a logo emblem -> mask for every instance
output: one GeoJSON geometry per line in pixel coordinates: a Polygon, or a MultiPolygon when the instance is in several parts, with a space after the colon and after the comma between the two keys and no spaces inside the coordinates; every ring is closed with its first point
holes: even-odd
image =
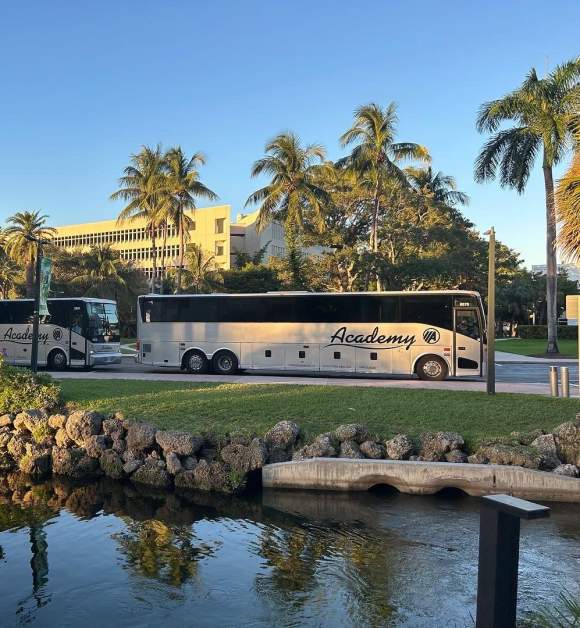
{"type": "Polygon", "coordinates": [[[434,344],[438,342],[440,338],[440,334],[439,331],[433,328],[427,328],[423,333],[423,340],[428,344],[434,344]]]}
{"type": "Polygon", "coordinates": [[[58,341],[62,340],[63,334],[61,329],[59,328],[55,328],[53,331],[53,336],[54,340],[58,342],[58,341]]]}

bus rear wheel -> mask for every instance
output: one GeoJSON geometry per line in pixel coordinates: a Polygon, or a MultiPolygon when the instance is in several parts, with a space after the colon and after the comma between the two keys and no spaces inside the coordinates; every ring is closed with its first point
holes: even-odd
{"type": "Polygon", "coordinates": [[[234,354],[229,351],[221,351],[213,356],[212,363],[213,369],[216,374],[225,375],[230,375],[236,373],[238,369],[238,360],[234,354]]]}
{"type": "Polygon", "coordinates": [[[200,351],[194,350],[186,354],[183,361],[187,371],[192,374],[204,374],[208,372],[209,368],[209,362],[205,354],[200,351]]]}
{"type": "Polygon", "coordinates": [[[47,360],[48,366],[50,370],[57,370],[57,371],[66,369],[67,365],[67,359],[66,355],[63,351],[59,350],[55,350],[50,353],[47,360]]]}
{"type": "Polygon", "coordinates": [[[416,367],[416,371],[419,379],[427,381],[440,381],[445,379],[448,374],[448,367],[444,360],[437,356],[433,355],[429,355],[421,357],[419,360],[416,367]]]}

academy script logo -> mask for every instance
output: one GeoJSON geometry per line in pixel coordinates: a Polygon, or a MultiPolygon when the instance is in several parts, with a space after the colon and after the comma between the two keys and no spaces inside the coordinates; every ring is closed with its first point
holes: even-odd
{"type": "Polygon", "coordinates": [[[387,336],[379,333],[379,328],[375,327],[373,331],[369,334],[360,334],[348,333],[347,327],[340,327],[331,337],[330,342],[327,346],[349,346],[357,348],[370,348],[364,345],[373,345],[380,344],[392,346],[378,347],[373,347],[373,349],[385,350],[403,347],[408,351],[416,341],[414,335],[395,334],[387,336]]]}
{"type": "MultiPolygon", "coordinates": [[[[18,344],[28,344],[32,343],[32,331],[30,327],[27,327],[23,332],[16,331],[11,327],[5,332],[3,337],[4,341],[11,342],[18,344]]],[[[39,333],[39,343],[46,344],[48,340],[48,333],[39,333]]]]}

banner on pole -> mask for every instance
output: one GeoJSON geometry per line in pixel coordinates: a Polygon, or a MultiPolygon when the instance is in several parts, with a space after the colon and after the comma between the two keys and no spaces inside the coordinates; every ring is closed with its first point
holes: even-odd
{"type": "Polygon", "coordinates": [[[40,278],[40,293],[39,316],[46,316],[50,314],[47,306],[47,301],[50,289],[51,276],[52,270],[52,261],[48,258],[44,257],[41,259],[40,278]]]}

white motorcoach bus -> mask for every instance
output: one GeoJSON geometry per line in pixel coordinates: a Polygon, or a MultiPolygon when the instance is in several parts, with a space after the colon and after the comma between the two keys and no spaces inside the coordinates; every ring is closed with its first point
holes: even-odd
{"type": "Polygon", "coordinates": [[[344,372],[418,375],[421,379],[440,380],[450,376],[482,376],[484,372],[484,313],[479,293],[463,291],[425,291],[419,292],[346,293],[277,293],[233,295],[145,295],[138,298],[138,360],[143,364],[180,368],[193,373],[205,373],[210,369],[219,374],[232,374],[239,369],[344,372]]]}
{"type": "MultiPolygon", "coordinates": [[[[96,365],[121,363],[119,328],[116,303],[114,301],[92,298],[56,298],[46,300],[50,315],[40,318],[39,337],[38,364],[54,370],[61,370],[70,366],[91,367],[96,365]]],[[[22,300],[0,300],[0,353],[10,365],[31,366],[31,357],[34,302],[23,298],[22,300]]]]}

